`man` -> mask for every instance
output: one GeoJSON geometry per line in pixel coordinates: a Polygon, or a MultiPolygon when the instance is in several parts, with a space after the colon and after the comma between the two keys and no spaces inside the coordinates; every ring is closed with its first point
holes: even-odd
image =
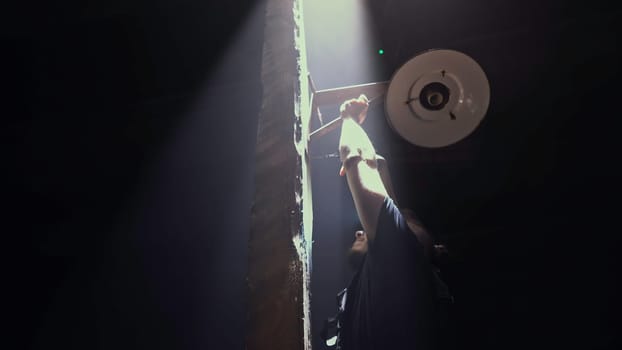
{"type": "Polygon", "coordinates": [[[341,105],[340,114],[343,120],[339,149],[342,166],[339,174],[346,177],[363,230],[356,232],[350,254],[351,260],[357,271],[349,286],[338,297],[340,312],[336,320],[338,324],[338,348],[343,350],[428,349],[433,345],[437,307],[439,281],[431,262],[435,248],[429,235],[411,211],[401,211],[396,206],[387,167],[383,158],[379,157],[367,135],[360,125],[366,118],[368,100],[362,95],[357,99],[348,100],[341,105]]]}

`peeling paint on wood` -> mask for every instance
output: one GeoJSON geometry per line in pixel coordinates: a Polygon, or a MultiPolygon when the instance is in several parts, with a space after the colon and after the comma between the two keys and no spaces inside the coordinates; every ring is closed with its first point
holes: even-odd
{"type": "Polygon", "coordinates": [[[278,350],[311,349],[310,310],[310,297],[309,293],[312,219],[312,205],[307,149],[309,130],[309,107],[302,5],[302,0],[267,0],[262,69],[263,101],[259,118],[256,153],[255,195],[251,216],[251,233],[249,243],[248,295],[248,317],[246,341],[246,348],[278,350]]]}

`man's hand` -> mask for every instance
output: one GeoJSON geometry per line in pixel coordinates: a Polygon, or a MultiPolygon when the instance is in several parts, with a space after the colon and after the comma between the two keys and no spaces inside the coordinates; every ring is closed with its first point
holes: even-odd
{"type": "Polygon", "coordinates": [[[349,118],[353,118],[358,124],[362,124],[365,120],[369,104],[367,97],[362,93],[357,99],[351,99],[344,102],[340,107],[340,117],[343,119],[349,118]]]}

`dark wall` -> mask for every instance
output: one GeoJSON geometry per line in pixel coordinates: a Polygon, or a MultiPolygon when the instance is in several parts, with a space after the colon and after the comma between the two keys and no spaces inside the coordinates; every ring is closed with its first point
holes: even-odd
{"type": "Polygon", "coordinates": [[[246,255],[253,187],[253,171],[256,124],[261,98],[260,70],[264,12],[262,2],[223,3],[190,1],[114,2],[65,2],[13,9],[3,25],[4,79],[10,94],[4,109],[2,133],[6,143],[3,170],[9,177],[4,197],[9,207],[2,230],[10,239],[8,260],[11,328],[20,348],[111,349],[242,349],[244,340],[246,255]]]}

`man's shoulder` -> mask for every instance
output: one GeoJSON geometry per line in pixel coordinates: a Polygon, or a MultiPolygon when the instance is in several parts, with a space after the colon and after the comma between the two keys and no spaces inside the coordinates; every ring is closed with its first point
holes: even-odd
{"type": "MultiPolygon", "coordinates": [[[[408,234],[412,237],[412,233],[409,229],[406,221],[400,210],[392,199],[389,196],[385,197],[379,212],[378,221],[378,226],[377,231],[379,235],[391,236],[395,233],[402,234],[408,234]]],[[[387,236],[382,238],[388,238],[387,236]]]]}

